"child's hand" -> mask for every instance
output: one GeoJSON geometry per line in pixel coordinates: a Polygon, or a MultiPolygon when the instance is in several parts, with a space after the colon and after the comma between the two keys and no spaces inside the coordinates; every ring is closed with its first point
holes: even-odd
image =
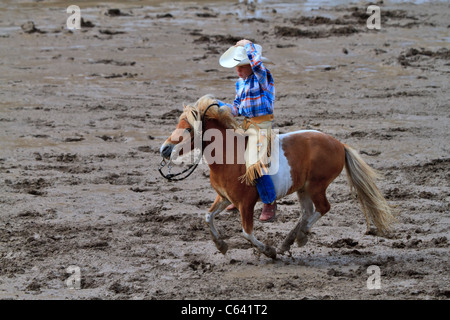
{"type": "Polygon", "coordinates": [[[231,113],[231,108],[229,106],[225,105],[224,105],[220,107],[219,108],[219,113],[227,113],[225,112],[231,113]]]}
{"type": "Polygon", "coordinates": [[[243,40],[238,41],[235,46],[238,47],[238,46],[242,46],[242,47],[246,45],[247,44],[251,43],[252,42],[246,39],[241,39],[243,40]]]}

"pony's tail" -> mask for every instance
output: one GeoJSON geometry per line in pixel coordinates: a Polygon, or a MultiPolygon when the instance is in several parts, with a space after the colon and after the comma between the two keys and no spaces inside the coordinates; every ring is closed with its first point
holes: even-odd
{"type": "Polygon", "coordinates": [[[344,144],[345,152],[345,166],[348,180],[352,190],[355,189],[358,200],[366,217],[367,225],[367,230],[369,233],[371,221],[382,235],[386,235],[391,229],[391,224],[396,221],[391,208],[375,184],[374,179],[380,175],[377,172],[366,164],[359,154],[355,150],[344,144]]]}

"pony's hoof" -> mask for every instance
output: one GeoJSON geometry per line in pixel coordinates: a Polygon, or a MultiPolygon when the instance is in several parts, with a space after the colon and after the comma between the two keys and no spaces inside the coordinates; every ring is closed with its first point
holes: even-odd
{"type": "Polygon", "coordinates": [[[266,247],[263,253],[268,257],[275,260],[277,256],[277,252],[276,249],[270,246],[266,246],[266,247]]]}
{"type": "Polygon", "coordinates": [[[277,250],[277,254],[284,256],[287,255],[288,257],[292,257],[292,251],[291,253],[290,248],[288,249],[284,249],[280,248],[277,250]]]}
{"type": "Polygon", "coordinates": [[[278,253],[283,255],[285,252],[289,252],[290,251],[291,245],[289,245],[285,243],[283,243],[281,247],[278,249],[278,253]]]}
{"type": "Polygon", "coordinates": [[[304,246],[308,242],[308,238],[306,234],[304,232],[300,231],[299,231],[296,238],[297,245],[300,247],[304,246]]]}
{"type": "Polygon", "coordinates": [[[218,240],[220,241],[216,241],[215,244],[218,250],[224,255],[225,255],[228,250],[228,246],[226,242],[222,240],[218,240]]]}

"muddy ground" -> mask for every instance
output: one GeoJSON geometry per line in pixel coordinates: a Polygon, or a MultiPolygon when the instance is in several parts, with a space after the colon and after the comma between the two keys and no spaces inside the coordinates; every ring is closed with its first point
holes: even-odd
{"type": "MultiPolygon", "coordinates": [[[[381,31],[366,29],[368,2],[344,3],[331,7],[328,2],[275,3],[265,2],[248,5],[231,1],[163,2],[149,1],[81,2],[82,29],[73,32],[66,29],[68,2],[46,1],[1,1],[0,13],[0,299],[449,299],[449,188],[450,44],[450,6],[446,1],[420,4],[385,1],[381,4],[381,31]],[[174,128],[183,106],[210,92],[226,102],[234,99],[235,72],[218,66],[219,55],[242,37],[263,45],[265,55],[277,63],[269,66],[276,84],[275,124],[283,133],[307,128],[326,132],[360,151],[364,159],[386,177],[377,183],[391,205],[398,210],[398,221],[388,238],[366,234],[365,220],[357,202],[351,197],[344,172],[327,191],[333,209],[314,226],[306,247],[293,246],[292,255],[273,260],[259,255],[241,235],[239,212],[222,213],[215,223],[231,248],[225,256],[217,251],[202,220],[215,197],[205,163],[184,182],[167,182],[158,175],[159,147],[174,128]],[[368,266],[377,265],[381,273],[381,289],[367,289],[368,266]],[[67,288],[68,266],[78,266],[81,281],[79,290],[67,288]]],[[[264,225],[255,218],[255,234],[261,241],[278,246],[299,218],[300,210],[295,194],[280,201],[277,221],[264,225]]]]}

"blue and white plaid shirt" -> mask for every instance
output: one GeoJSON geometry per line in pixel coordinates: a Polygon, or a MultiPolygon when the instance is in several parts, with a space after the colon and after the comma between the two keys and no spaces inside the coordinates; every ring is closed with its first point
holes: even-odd
{"type": "Polygon", "coordinates": [[[237,93],[233,104],[229,104],[218,100],[220,106],[226,105],[231,109],[231,113],[235,116],[242,116],[250,118],[266,115],[273,114],[273,108],[275,96],[274,80],[269,70],[265,68],[262,62],[262,58],[252,43],[248,43],[245,47],[253,72],[254,73],[245,79],[240,78],[236,83],[236,91],[237,93]]]}

